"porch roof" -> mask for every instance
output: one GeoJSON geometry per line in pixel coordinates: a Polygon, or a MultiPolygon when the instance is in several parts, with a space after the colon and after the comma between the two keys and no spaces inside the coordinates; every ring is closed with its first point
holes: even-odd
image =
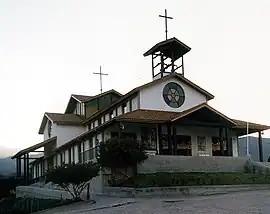
{"type": "Polygon", "coordinates": [[[270,129],[270,126],[254,123],[246,121],[238,120],[234,119],[234,120],[237,124],[238,125],[232,128],[237,132],[238,136],[245,135],[247,134],[247,122],[248,124],[249,131],[250,135],[252,133],[263,131],[270,129]]]}
{"type": "Polygon", "coordinates": [[[117,121],[126,122],[146,123],[162,123],[172,121],[170,120],[174,118],[180,113],[178,112],[160,111],[154,110],[138,109],[137,110],[115,117],[117,121]]]}
{"type": "Polygon", "coordinates": [[[219,121],[217,122],[222,122],[228,124],[226,125],[235,126],[238,124],[235,121],[224,115],[208,105],[207,103],[203,103],[194,107],[181,112],[176,112],[162,111],[152,110],[140,109],[121,115],[117,117],[116,118],[117,121],[136,122],[153,123],[176,122],[182,119],[187,117],[196,118],[200,118],[203,120],[201,121],[208,119],[210,115],[211,116],[216,118],[213,118],[219,121]]]}
{"type": "Polygon", "coordinates": [[[10,158],[13,159],[14,159],[22,156],[29,153],[34,151],[42,147],[43,147],[48,144],[54,142],[56,142],[57,137],[52,137],[54,138],[51,138],[39,143],[27,148],[20,151],[10,158]]]}
{"type": "MultiPolygon", "coordinates": [[[[199,119],[202,121],[207,121],[213,124],[221,124],[232,128],[237,131],[238,136],[245,135],[246,133],[247,122],[230,118],[210,106],[206,103],[201,104],[194,107],[181,112],[175,112],[163,111],[140,109],[115,117],[116,121],[130,122],[139,123],[161,123],[172,122],[183,121],[187,119],[193,119],[190,121],[196,121],[199,119]]],[[[253,133],[270,129],[270,126],[253,123],[249,121],[249,133],[253,133]]]]}
{"type": "Polygon", "coordinates": [[[39,163],[43,161],[44,160],[44,156],[43,156],[39,158],[38,158],[33,161],[28,164],[30,165],[34,165],[39,163]]]}

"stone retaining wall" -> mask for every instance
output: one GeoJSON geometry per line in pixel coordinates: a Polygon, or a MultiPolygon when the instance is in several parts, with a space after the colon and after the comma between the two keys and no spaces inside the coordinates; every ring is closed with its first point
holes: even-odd
{"type": "Polygon", "coordinates": [[[157,196],[201,196],[219,194],[223,194],[233,192],[244,191],[261,190],[270,189],[270,185],[213,185],[211,186],[186,186],[164,187],[156,187],[140,188],[108,187],[104,188],[104,193],[101,195],[105,196],[126,197],[146,197],[152,196],[150,197],[157,196]]]}
{"type": "Polygon", "coordinates": [[[156,155],[154,156],[149,154],[149,158],[140,165],[138,167],[138,173],[145,173],[168,172],[184,172],[182,171],[191,172],[244,172],[245,168],[245,164],[250,157],[229,157],[207,156],[178,156],[156,155]]]}

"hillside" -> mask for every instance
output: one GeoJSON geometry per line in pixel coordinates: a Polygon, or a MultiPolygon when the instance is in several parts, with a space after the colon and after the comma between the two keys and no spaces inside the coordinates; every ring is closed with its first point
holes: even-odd
{"type": "Polygon", "coordinates": [[[0,175],[4,175],[6,176],[12,174],[14,174],[16,171],[16,164],[15,160],[13,160],[10,158],[1,158],[0,161],[0,175]]]}

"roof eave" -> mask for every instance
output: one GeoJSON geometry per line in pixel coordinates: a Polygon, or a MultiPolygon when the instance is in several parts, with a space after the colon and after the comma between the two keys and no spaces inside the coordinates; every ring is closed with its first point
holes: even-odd
{"type": "Polygon", "coordinates": [[[44,130],[48,119],[48,116],[45,114],[47,113],[45,113],[42,120],[38,133],[39,134],[44,134],[44,130]]]}

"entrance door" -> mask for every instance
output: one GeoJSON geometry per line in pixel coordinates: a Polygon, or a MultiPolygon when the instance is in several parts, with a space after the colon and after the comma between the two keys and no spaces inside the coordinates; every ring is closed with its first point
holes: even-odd
{"type": "Polygon", "coordinates": [[[175,138],[175,148],[174,146],[175,155],[182,156],[191,156],[192,151],[191,144],[191,136],[185,135],[176,135],[175,138]]]}

